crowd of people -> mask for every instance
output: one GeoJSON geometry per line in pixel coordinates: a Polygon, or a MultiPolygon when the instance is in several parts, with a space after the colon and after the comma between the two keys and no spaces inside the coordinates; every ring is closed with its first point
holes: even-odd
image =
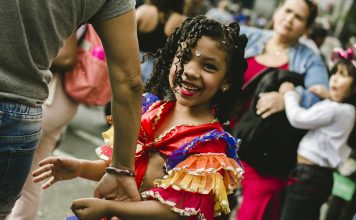
{"type": "MultiPolygon", "coordinates": [[[[337,215],[333,207],[340,207],[332,195],[337,169],[352,159],[356,149],[355,113],[356,101],[356,44],[345,45],[345,49],[336,49],[330,58],[333,64],[330,69],[319,50],[328,32],[315,23],[318,17],[318,6],[314,0],[282,0],[265,28],[253,27],[238,14],[243,8],[236,1],[222,0],[159,0],[131,1],[93,0],[59,1],[49,0],[41,4],[32,0],[0,3],[7,10],[2,12],[0,46],[8,52],[0,54],[0,220],[34,220],[41,205],[43,191],[57,182],[79,177],[98,182],[92,198],[80,198],[69,205],[75,214],[67,219],[193,219],[286,220],[319,220],[321,205],[329,202],[328,220],[337,215]],[[53,150],[60,140],[80,103],[66,94],[63,84],[63,75],[76,68],[78,46],[83,46],[82,38],[87,28],[85,24],[91,24],[102,41],[112,90],[112,98],[106,113],[110,129],[102,134],[106,144],[97,148],[98,161],[50,156],[53,150]],[[231,216],[231,210],[236,210],[236,216],[231,216]]],[[[344,217],[356,214],[355,208],[351,205],[344,217]]],[[[356,197],[354,193],[347,202],[352,203],[356,197]]]]}

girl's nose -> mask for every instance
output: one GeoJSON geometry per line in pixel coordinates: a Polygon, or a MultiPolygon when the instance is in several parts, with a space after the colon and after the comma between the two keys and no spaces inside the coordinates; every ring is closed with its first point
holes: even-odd
{"type": "Polygon", "coordinates": [[[336,73],[332,75],[331,76],[329,80],[332,82],[337,82],[337,77],[338,79],[337,73],[336,73]]]}
{"type": "Polygon", "coordinates": [[[199,70],[194,64],[190,64],[192,65],[187,65],[184,70],[184,74],[182,75],[184,75],[189,79],[198,78],[200,77],[199,70]]]}

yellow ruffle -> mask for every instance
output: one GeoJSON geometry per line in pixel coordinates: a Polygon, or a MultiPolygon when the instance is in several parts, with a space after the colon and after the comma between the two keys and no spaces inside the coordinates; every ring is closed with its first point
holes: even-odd
{"type": "Polygon", "coordinates": [[[107,144],[112,147],[113,146],[114,132],[113,126],[111,126],[108,130],[102,133],[103,138],[106,144],[107,144]]]}
{"type": "Polygon", "coordinates": [[[214,209],[216,215],[222,213],[229,213],[230,211],[227,195],[232,193],[238,186],[242,177],[243,169],[238,165],[236,161],[228,157],[224,154],[215,154],[210,153],[206,154],[198,154],[190,156],[185,160],[178,164],[174,169],[170,170],[167,176],[162,179],[155,180],[155,186],[165,188],[171,187],[177,190],[182,190],[204,194],[213,193],[215,196],[215,205],[214,209]]]}

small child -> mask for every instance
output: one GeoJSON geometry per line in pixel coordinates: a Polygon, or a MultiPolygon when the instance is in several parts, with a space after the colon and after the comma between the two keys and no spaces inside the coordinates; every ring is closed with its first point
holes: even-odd
{"type": "MultiPolygon", "coordinates": [[[[283,83],[280,88],[280,92],[284,93],[285,109],[288,119],[292,126],[303,129],[309,129],[308,133],[304,136],[299,145],[297,159],[298,163],[292,174],[292,178],[295,180],[287,189],[286,199],[280,220],[298,219],[305,220],[319,219],[321,205],[326,202],[331,193],[333,182],[333,171],[341,163],[346,160],[351,151],[349,145],[351,142],[351,138],[356,139],[349,135],[355,127],[356,84],[356,66],[355,57],[349,56],[341,56],[331,71],[331,76],[329,82],[329,98],[319,102],[308,109],[304,109],[299,106],[299,95],[294,90],[293,84],[289,83],[283,83]]],[[[319,95],[317,90],[312,90],[319,95]]]]}
{"type": "Polygon", "coordinates": [[[187,215],[191,219],[212,219],[216,216],[230,212],[227,196],[237,188],[242,177],[243,170],[237,155],[237,140],[223,130],[221,124],[229,119],[238,104],[243,75],[247,65],[244,55],[244,49],[248,39],[239,33],[239,24],[222,25],[203,16],[188,19],[168,39],[164,48],[160,50],[152,75],[145,88],[145,93],[143,100],[141,124],[135,160],[135,172],[118,170],[107,166],[112,154],[112,129],[104,133],[104,137],[108,144],[99,148],[98,152],[103,160],[93,161],[65,158],[48,158],[40,162],[40,168],[33,173],[35,182],[50,178],[42,187],[47,188],[57,181],[79,177],[98,181],[105,172],[115,175],[134,175],[140,192],[144,201],[132,202],[121,202],[91,198],[75,200],[72,205],[73,212],[81,219],[99,219],[106,216],[115,216],[121,219],[180,219],[187,215]]]}

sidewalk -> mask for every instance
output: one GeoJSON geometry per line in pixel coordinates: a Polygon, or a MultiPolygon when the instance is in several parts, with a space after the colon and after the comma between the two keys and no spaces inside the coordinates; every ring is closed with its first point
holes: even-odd
{"type": "MultiPolygon", "coordinates": [[[[104,110],[101,108],[89,108],[84,106],[80,106],[78,111],[68,127],[67,131],[58,148],[54,151],[54,155],[68,156],[93,160],[98,159],[95,153],[95,149],[104,143],[101,137],[101,132],[105,131],[108,128],[104,119],[104,110]]],[[[58,182],[52,187],[46,190],[45,191],[42,206],[38,214],[37,220],[61,220],[68,216],[73,215],[72,211],[70,210],[70,206],[73,200],[86,197],[92,197],[95,188],[96,182],[86,180],[78,178],[71,180],[58,182]]]]}

